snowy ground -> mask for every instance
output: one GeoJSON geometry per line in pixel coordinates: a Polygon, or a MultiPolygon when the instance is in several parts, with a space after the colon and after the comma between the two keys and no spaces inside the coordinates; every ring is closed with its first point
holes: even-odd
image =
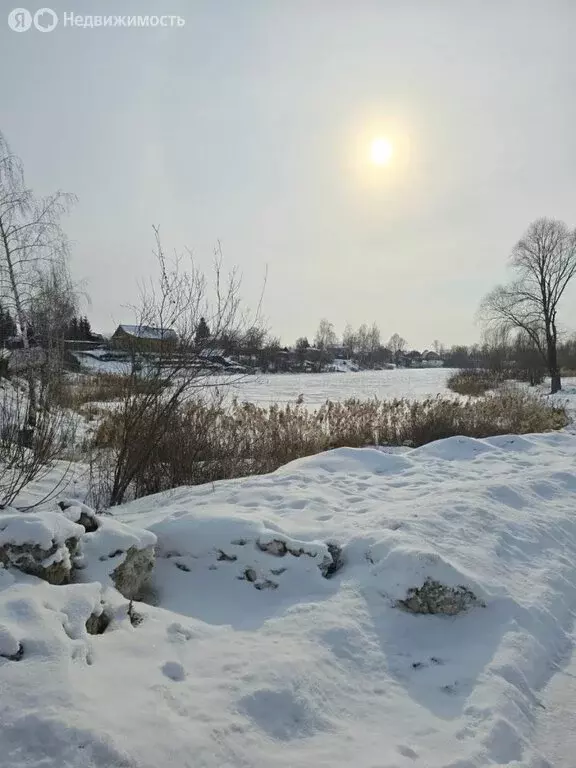
{"type": "Polygon", "coordinates": [[[158,545],[151,594],[156,605],[137,604],[144,621],[135,627],[126,618],[126,604],[104,574],[106,563],[116,557],[117,539],[152,541],[146,531],[123,532],[113,526],[85,536],[82,581],[100,580],[104,590],[89,583],[55,586],[0,568],[0,655],[12,656],[21,644],[22,659],[0,658],[0,766],[13,768],[123,766],[127,768],[268,768],[273,765],[295,768],[406,768],[478,768],[485,766],[540,768],[564,763],[547,763],[536,747],[543,688],[570,656],[576,589],[576,435],[556,434],[476,440],[454,437],[397,456],[370,449],[342,449],[295,462],[270,475],[172,491],[118,508],[115,520],[156,534],[158,545]],[[410,587],[420,587],[427,578],[473,590],[478,604],[458,616],[411,615],[397,606],[410,587]],[[103,635],[87,636],[82,626],[101,598],[113,607],[113,622],[103,635]],[[342,568],[331,575],[336,543],[342,548],[342,568]]]}
{"type": "Polygon", "coordinates": [[[378,371],[364,371],[351,373],[299,374],[256,375],[244,377],[234,383],[229,389],[230,395],[237,396],[239,400],[265,405],[273,403],[293,403],[302,394],[306,405],[316,406],[323,404],[326,400],[339,401],[350,398],[367,399],[375,397],[382,399],[406,398],[411,399],[422,399],[440,394],[453,394],[446,388],[446,380],[453,370],[449,369],[397,369],[378,371]]]}
{"type": "MultiPolygon", "coordinates": [[[[572,768],[575,762],[576,748],[576,652],[572,651],[572,654],[565,663],[561,663],[550,683],[542,693],[542,703],[544,708],[538,719],[535,742],[539,750],[554,768],[572,768]]],[[[572,648],[576,645],[576,635],[571,638],[572,648]]]]}

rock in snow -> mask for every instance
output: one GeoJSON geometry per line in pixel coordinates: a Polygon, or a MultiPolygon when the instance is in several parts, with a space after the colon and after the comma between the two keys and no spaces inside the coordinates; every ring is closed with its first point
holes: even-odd
{"type": "Polygon", "coordinates": [[[107,587],[113,586],[127,599],[139,599],[146,589],[154,563],[155,555],[156,536],[152,532],[125,525],[109,516],[98,517],[98,526],[96,530],[85,533],[81,540],[81,555],[76,564],[82,568],[77,578],[82,581],[97,581],[107,587]]]}
{"type": "Polygon", "coordinates": [[[428,578],[421,587],[411,587],[403,600],[398,601],[399,605],[409,612],[416,614],[426,614],[454,616],[478,604],[478,600],[474,593],[467,587],[463,586],[450,587],[428,578]]]}
{"type": "Polygon", "coordinates": [[[97,530],[98,526],[98,520],[96,514],[91,508],[84,504],[75,500],[64,499],[59,502],[58,506],[66,517],[76,523],[83,526],[86,532],[91,532],[97,530]]]}
{"type": "Polygon", "coordinates": [[[80,536],[84,533],[84,529],[62,515],[50,511],[40,514],[15,514],[0,515],[0,562],[5,566],[12,566],[23,572],[43,579],[53,584],[65,584],[70,581],[72,564],[72,558],[76,555],[80,536]]]}
{"type": "Polygon", "coordinates": [[[154,565],[154,551],[152,547],[147,547],[139,550],[136,546],[131,546],[127,551],[123,561],[111,572],[111,577],[115,587],[123,596],[132,599],[138,599],[142,597],[142,593],[149,578],[154,565]]]}
{"type": "Polygon", "coordinates": [[[115,509],[115,517],[98,517],[96,530],[87,532],[71,503],[56,520],[39,513],[32,537],[0,527],[13,546],[31,542],[47,551],[73,534],[79,541],[72,579],[84,582],[55,586],[21,573],[10,562],[0,570],[0,766],[27,768],[39,766],[155,768],[168,762],[177,768],[343,767],[372,768],[478,768],[505,764],[511,768],[545,768],[532,740],[540,690],[567,651],[576,597],[576,435],[560,433],[475,441],[459,438],[397,456],[373,450],[342,449],[293,463],[272,474],[159,494],[115,509]],[[142,590],[141,576],[150,578],[155,605],[137,605],[142,622],[133,622],[115,585],[120,569],[125,593],[142,590]]]}
{"type": "Polygon", "coordinates": [[[0,563],[57,585],[70,583],[74,566],[85,572],[75,580],[98,581],[105,586],[113,585],[123,596],[132,599],[139,598],[149,579],[154,562],[155,535],[147,531],[139,531],[107,517],[98,521],[94,512],[85,505],[74,502],[60,502],[61,514],[49,511],[32,514],[0,514],[0,563]]]}

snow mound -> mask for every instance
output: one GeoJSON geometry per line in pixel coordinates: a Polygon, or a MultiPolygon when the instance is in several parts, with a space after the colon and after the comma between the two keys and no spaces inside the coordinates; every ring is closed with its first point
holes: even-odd
{"type": "Polygon", "coordinates": [[[314,456],[295,460],[276,470],[276,474],[289,474],[296,470],[305,473],[315,473],[319,471],[327,473],[350,472],[357,471],[368,472],[376,474],[396,474],[411,468],[413,464],[407,459],[397,454],[386,453],[378,449],[366,448],[340,448],[318,454],[314,456]]]}
{"type": "Polygon", "coordinates": [[[21,546],[25,544],[35,545],[47,551],[54,544],[63,545],[67,539],[81,536],[84,532],[83,528],[61,514],[49,512],[44,512],[40,514],[0,514],[0,546],[10,544],[21,546]]]}
{"type": "Polygon", "coordinates": [[[207,512],[179,510],[160,522],[153,523],[150,528],[157,538],[157,562],[153,581],[163,606],[190,616],[198,616],[215,623],[238,620],[238,607],[244,612],[247,591],[280,591],[273,599],[308,599],[311,594],[327,592],[325,581],[340,568],[340,552],[337,543],[298,539],[285,533],[274,523],[237,516],[232,517],[216,509],[207,512]],[[219,597],[216,601],[206,602],[206,590],[215,590],[219,597]]]}
{"type": "MultiPolygon", "coordinates": [[[[408,546],[397,546],[386,554],[379,562],[375,562],[372,572],[374,583],[381,592],[395,604],[405,600],[410,591],[429,582],[440,584],[444,587],[456,589],[462,588],[474,594],[478,601],[483,601],[487,598],[482,589],[469,574],[464,573],[436,552],[419,550],[408,546]]],[[[371,556],[373,562],[381,547],[372,547],[371,556]]]]}
{"type": "Polygon", "coordinates": [[[176,768],[288,767],[329,766],[459,768],[505,765],[518,768],[542,768],[546,764],[532,744],[540,691],[567,653],[576,597],[575,436],[566,433],[480,440],[450,439],[398,456],[372,450],[341,449],[294,462],[273,474],[162,493],[115,509],[115,518],[99,516],[97,530],[81,535],[82,582],[59,588],[0,567],[0,667],[2,674],[0,753],[7,766],[133,766],[155,768],[169,760],[176,768]],[[112,587],[111,570],[131,552],[144,553],[156,548],[150,604],[129,605],[112,587]],[[463,596],[464,611],[410,612],[403,603],[428,584],[463,596]],[[88,635],[85,623],[104,606],[111,620],[102,635],[88,635]]]}
{"type": "Polygon", "coordinates": [[[491,452],[496,447],[485,441],[467,437],[456,436],[436,441],[415,449],[415,454],[418,455],[441,458],[447,460],[469,460],[491,452]]]}

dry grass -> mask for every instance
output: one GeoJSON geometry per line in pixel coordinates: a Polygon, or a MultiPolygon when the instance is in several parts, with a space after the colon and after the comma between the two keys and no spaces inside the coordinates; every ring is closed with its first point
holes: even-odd
{"type": "MultiPolygon", "coordinates": [[[[154,445],[145,466],[135,475],[130,494],[137,497],[186,484],[190,485],[272,471],[292,460],[337,447],[361,447],[374,445],[417,446],[458,434],[476,438],[499,434],[521,434],[559,429],[567,425],[568,418],[564,409],[552,406],[541,399],[519,390],[503,389],[484,398],[462,401],[439,397],[419,402],[405,400],[328,402],[316,411],[309,411],[302,405],[261,407],[246,403],[225,407],[221,402],[210,405],[199,402],[188,403],[171,416],[162,436],[154,445]]],[[[122,446],[123,424],[117,413],[105,415],[95,437],[95,449],[98,460],[99,495],[103,496],[114,453],[122,446]]],[[[144,420],[139,426],[139,442],[147,439],[148,429],[144,420]]]]}
{"type": "Polygon", "coordinates": [[[503,373],[480,369],[463,369],[451,375],[446,382],[449,389],[461,395],[476,397],[481,396],[492,390],[497,389],[503,382],[505,378],[503,373]]]}
{"type": "Polygon", "coordinates": [[[58,404],[63,407],[67,407],[80,412],[84,411],[83,406],[87,406],[89,410],[93,408],[93,403],[123,401],[128,395],[148,394],[163,387],[163,383],[157,379],[149,379],[139,376],[105,373],[81,376],[63,382],[58,393],[58,404]]]}

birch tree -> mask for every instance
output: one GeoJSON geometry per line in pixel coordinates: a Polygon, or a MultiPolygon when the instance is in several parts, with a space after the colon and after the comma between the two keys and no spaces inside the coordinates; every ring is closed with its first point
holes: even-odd
{"type": "MultiPolygon", "coordinates": [[[[38,274],[43,264],[65,260],[69,243],[60,225],[61,217],[66,214],[75,200],[73,195],[58,191],[45,197],[37,197],[26,184],[22,160],[12,152],[6,140],[0,131],[0,291],[3,299],[13,311],[24,349],[29,349],[31,341],[30,306],[38,274]]],[[[36,394],[33,376],[28,377],[29,398],[28,423],[32,429],[36,422],[36,394]]]]}

